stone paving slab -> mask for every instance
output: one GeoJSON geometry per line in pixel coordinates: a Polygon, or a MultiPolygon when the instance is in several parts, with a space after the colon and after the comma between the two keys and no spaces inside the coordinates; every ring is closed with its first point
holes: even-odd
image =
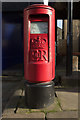
{"type": "MultiPolygon", "coordinates": [[[[7,103],[4,110],[3,111],[3,117],[8,115],[9,114],[14,114],[15,109],[16,111],[16,106],[17,106],[20,99],[20,96],[22,95],[22,91],[21,87],[23,86],[21,86],[23,82],[21,82],[17,85],[20,85],[16,87],[15,90],[14,94],[10,97],[10,99],[7,103]]],[[[6,94],[7,94],[7,93],[6,92],[6,94]]]]}
{"type": "MultiPolygon", "coordinates": [[[[3,117],[6,118],[21,118],[19,119],[24,118],[23,120],[26,118],[28,120],[28,119],[31,120],[35,119],[38,120],[38,119],[41,120],[45,120],[45,114],[41,112],[37,112],[39,113],[29,113],[25,114],[27,113],[23,114],[12,114],[10,113],[6,116],[3,117]]],[[[8,119],[11,120],[13,119],[8,119]]],[[[16,120],[18,119],[14,119],[16,120]]],[[[5,119],[5,120],[6,120],[7,119],[5,119]]]]}
{"type": "Polygon", "coordinates": [[[53,104],[52,104],[45,108],[39,109],[27,109],[27,107],[25,103],[25,92],[23,92],[23,98],[22,96],[21,101],[17,111],[19,113],[32,112],[42,112],[46,113],[47,112],[52,112],[50,111],[54,112],[61,111],[61,109],[58,102],[56,97],[54,97],[54,99],[53,104]]]}
{"type": "Polygon", "coordinates": [[[66,91],[65,90],[65,89],[61,91],[56,91],[57,96],[61,106],[62,110],[78,110],[78,92],[68,91],[70,90],[66,91]]]}
{"type": "MultiPolygon", "coordinates": [[[[55,112],[62,111],[60,107],[56,97],[55,97],[53,102],[54,103],[45,108],[39,109],[37,110],[41,111],[46,112],[44,113],[51,112],[55,112]]],[[[32,109],[32,111],[36,111],[36,109],[32,109]]]]}
{"type": "Polygon", "coordinates": [[[11,98],[7,104],[4,111],[3,112],[3,117],[8,115],[9,114],[14,114],[14,113],[16,109],[16,107],[20,98],[22,90],[21,92],[21,89],[20,89],[18,90],[17,90],[13,96],[11,98]],[[15,97],[15,95],[16,95],[16,96],[15,97]],[[19,97],[19,95],[20,95],[20,96],[19,97]]]}
{"type": "Polygon", "coordinates": [[[52,119],[57,118],[78,118],[78,111],[64,111],[60,112],[52,113],[47,113],[46,118],[48,119],[46,120],[51,120],[52,117],[52,119]]]}
{"type": "MultiPolygon", "coordinates": [[[[6,108],[3,113],[3,118],[6,118],[3,120],[7,120],[7,118],[11,118],[11,120],[13,120],[13,118],[16,118],[16,119],[17,120],[17,118],[21,118],[22,118],[22,120],[26,119],[27,118],[27,120],[28,120],[28,119],[33,120],[33,118],[35,119],[40,118],[41,120],[45,120],[45,115],[47,119],[47,120],[53,118],[51,119],[55,118],[57,118],[53,116],[58,116],[58,115],[62,117],[62,119],[64,114],[65,118],[68,118],[65,116],[71,115],[70,117],[74,118],[75,115],[75,117],[77,116],[78,102],[78,94],[77,92],[69,91],[64,90],[66,89],[60,90],[58,91],[57,89],[56,92],[57,97],[55,97],[54,101],[55,102],[48,107],[43,109],[28,109],[25,104],[25,96],[24,92],[25,94],[24,90],[21,89],[24,87],[23,81],[21,84],[20,82],[20,86],[17,86],[19,87],[15,89],[15,92],[9,101],[6,106],[6,108]],[[64,111],[64,110],[68,110],[69,111],[64,111]],[[46,115],[47,113],[47,117],[46,115]],[[40,116],[42,117],[39,117],[40,116]]],[[[58,118],[60,118],[59,116],[58,118]]]]}
{"type": "Polygon", "coordinates": [[[5,107],[8,102],[15,91],[15,89],[19,84],[19,82],[11,82],[7,81],[9,82],[2,82],[2,109],[4,110],[5,107]]]}
{"type": "Polygon", "coordinates": [[[28,120],[28,119],[31,120],[36,119],[37,120],[37,119],[41,120],[45,120],[45,114],[41,112],[35,113],[37,112],[33,113],[27,112],[20,114],[22,113],[16,112],[15,113],[15,109],[17,112],[16,108],[20,106],[17,106],[20,104],[20,100],[23,95],[22,92],[23,94],[22,90],[22,86],[20,86],[20,88],[17,87],[14,94],[13,95],[7,104],[4,111],[2,116],[3,120],[7,120],[5,119],[9,120],[7,119],[12,120],[15,118],[15,120],[17,120],[17,118],[22,118],[22,120],[26,120],[25,118],[28,118],[26,119],[28,120]]]}
{"type": "Polygon", "coordinates": [[[59,105],[58,104],[57,98],[55,97],[54,103],[49,106],[49,107],[42,109],[28,109],[25,104],[25,99],[24,101],[25,96],[23,95],[25,95],[23,91],[22,93],[22,88],[17,88],[14,94],[9,101],[6,106],[6,108],[3,113],[3,118],[6,118],[10,116],[11,115],[12,116],[16,116],[21,115],[21,114],[25,116],[26,113],[28,117],[29,113],[31,114],[31,113],[35,115],[36,113],[36,115],[40,113],[43,113],[45,116],[46,112],[52,112],[61,111],[61,109],[59,105]],[[15,111],[16,109],[16,113],[15,115],[15,111]]]}

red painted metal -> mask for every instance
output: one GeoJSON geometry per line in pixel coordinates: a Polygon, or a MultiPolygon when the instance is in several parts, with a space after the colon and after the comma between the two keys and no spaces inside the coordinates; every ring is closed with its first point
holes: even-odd
{"type": "Polygon", "coordinates": [[[29,81],[30,82],[35,83],[46,82],[50,81],[55,78],[55,10],[49,6],[41,4],[35,4],[37,5],[32,5],[25,9],[24,12],[24,73],[25,79],[29,81]],[[31,29],[31,23],[33,22],[47,22],[48,24],[48,32],[46,33],[42,33],[34,34],[30,33],[31,29]]]}

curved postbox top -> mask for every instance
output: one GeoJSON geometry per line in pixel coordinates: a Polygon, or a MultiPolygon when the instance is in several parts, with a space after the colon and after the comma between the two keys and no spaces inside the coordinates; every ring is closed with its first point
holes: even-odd
{"type": "Polygon", "coordinates": [[[51,7],[47,5],[41,4],[34,4],[32,5],[31,5],[28,7],[24,9],[24,11],[37,8],[38,10],[38,8],[47,9],[54,11],[55,11],[54,8],[51,7]]]}

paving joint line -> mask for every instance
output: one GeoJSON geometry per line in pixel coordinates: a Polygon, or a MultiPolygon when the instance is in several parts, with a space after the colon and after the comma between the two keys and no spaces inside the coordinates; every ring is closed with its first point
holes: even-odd
{"type": "Polygon", "coordinates": [[[57,98],[58,104],[61,110],[63,111],[61,104],[57,95],[55,91],[55,97],[57,98]]]}
{"type": "Polygon", "coordinates": [[[45,120],[47,120],[46,114],[45,116],[45,120]]]}
{"type": "Polygon", "coordinates": [[[20,104],[23,93],[23,87],[22,90],[20,97],[19,95],[19,100],[18,101],[15,109],[14,112],[16,114],[20,104]]]}

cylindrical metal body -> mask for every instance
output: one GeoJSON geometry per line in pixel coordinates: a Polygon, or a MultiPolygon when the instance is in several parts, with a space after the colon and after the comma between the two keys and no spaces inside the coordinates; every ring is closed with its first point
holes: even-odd
{"type": "Polygon", "coordinates": [[[33,83],[37,83],[48,82],[55,78],[55,10],[51,7],[46,5],[38,4],[36,5],[32,5],[25,9],[24,12],[24,73],[25,79],[29,82],[33,83]]]}

